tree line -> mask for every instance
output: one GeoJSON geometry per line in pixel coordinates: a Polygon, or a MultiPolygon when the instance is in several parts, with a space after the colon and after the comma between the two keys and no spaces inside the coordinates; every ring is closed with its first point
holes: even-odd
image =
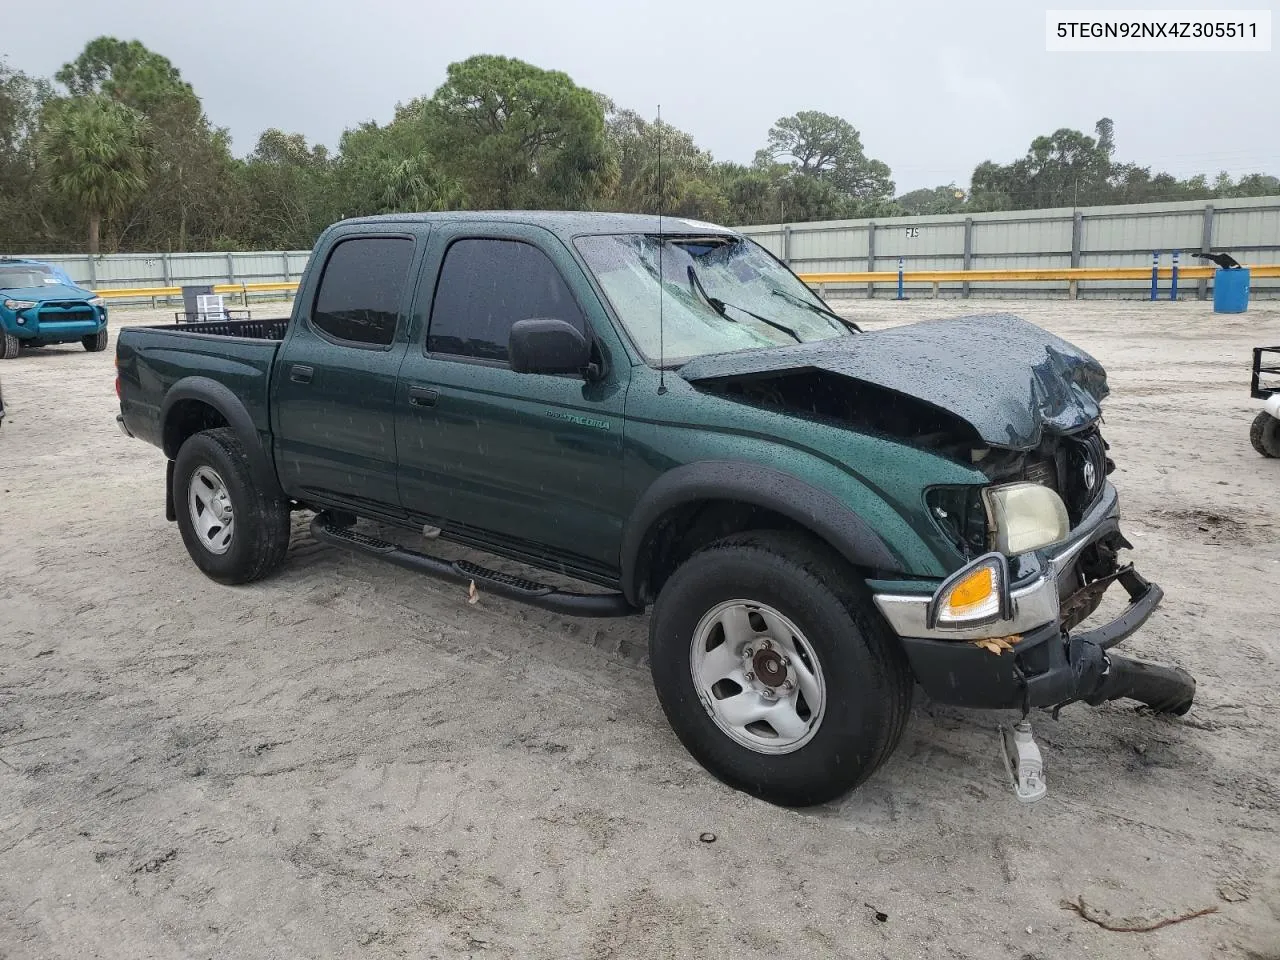
{"type": "Polygon", "coordinates": [[[567,75],[503,56],[479,55],[451,65],[435,93],[399,104],[389,124],[366,122],[345,130],[335,151],[278,128],[264,131],[248,157],[233,157],[228,131],[211,123],[196,92],[169,59],[137,42],[100,36],[50,78],[33,77],[0,60],[0,252],[173,251],[309,248],[323,226],[345,217],[391,212],[523,208],[657,212],[735,225],[1277,194],[1280,179],[1260,173],[1235,180],[1225,173],[1186,179],[1116,160],[1113,121],[1100,119],[1092,136],[1068,128],[1034,139],[1025,156],[1006,164],[986,160],[975,169],[967,189],[951,183],[897,195],[889,165],[867,155],[859,131],[843,117],[805,110],[776,121],[749,165],[715,160],[689,133],[616,104],[606,96],[579,86],[567,75]]]}

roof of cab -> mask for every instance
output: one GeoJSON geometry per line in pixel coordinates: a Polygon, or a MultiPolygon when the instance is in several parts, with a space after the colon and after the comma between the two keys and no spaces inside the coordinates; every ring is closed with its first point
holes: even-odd
{"type": "Polygon", "coordinates": [[[732,229],[683,217],[601,212],[569,211],[469,211],[389,214],[340,220],[341,225],[398,223],[499,222],[539,226],[563,237],[591,234],[631,233],[708,235],[713,234],[737,235],[732,229]]]}

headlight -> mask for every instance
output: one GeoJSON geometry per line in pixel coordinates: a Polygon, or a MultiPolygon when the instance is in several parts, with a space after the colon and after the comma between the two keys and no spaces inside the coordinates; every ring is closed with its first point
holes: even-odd
{"type": "Polygon", "coordinates": [[[1065,539],[1070,530],[1068,514],[1064,503],[1057,493],[1047,487],[1034,483],[1021,482],[990,487],[983,492],[991,525],[994,550],[1007,556],[1015,556],[1065,539]]]}
{"type": "Polygon", "coordinates": [[[1006,559],[1002,554],[992,553],[980,558],[947,579],[937,590],[928,607],[926,618],[929,627],[966,627],[1010,617],[1011,606],[1006,559]]]}
{"type": "Polygon", "coordinates": [[[4,302],[4,306],[9,309],[14,311],[23,310],[35,307],[37,303],[36,301],[7,299],[4,302]]]}
{"type": "Polygon", "coordinates": [[[100,296],[95,296],[88,301],[89,304],[95,306],[103,306],[105,302],[104,298],[100,296]]]}

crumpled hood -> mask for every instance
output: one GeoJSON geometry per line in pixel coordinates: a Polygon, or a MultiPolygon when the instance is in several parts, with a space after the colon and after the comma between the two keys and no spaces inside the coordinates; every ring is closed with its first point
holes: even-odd
{"type": "Polygon", "coordinates": [[[0,289],[0,299],[28,300],[41,302],[69,300],[77,300],[86,301],[96,295],[92,292],[81,288],[64,284],[45,284],[41,286],[22,288],[6,288],[0,289]]]}
{"type": "Polygon", "coordinates": [[[1043,431],[1066,433],[1081,428],[1100,417],[1100,403],[1109,393],[1104,369],[1093,357],[1071,344],[1026,321],[1007,313],[922,322],[866,333],[795,345],[710,355],[691,360],[678,371],[685,380],[696,383],[816,369],[906,395],[948,411],[970,424],[983,441],[993,446],[1021,450],[1037,447],[1043,431]]]}

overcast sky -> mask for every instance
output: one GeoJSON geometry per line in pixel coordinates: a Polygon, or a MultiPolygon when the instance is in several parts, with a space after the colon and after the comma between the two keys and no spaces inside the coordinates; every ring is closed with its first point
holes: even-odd
{"type": "MultiPolygon", "coordinates": [[[[607,0],[309,0],[223,0],[198,6],[185,0],[51,0],[5,20],[2,48],[12,67],[49,76],[96,35],[136,38],[172,60],[199,94],[212,121],[231,130],[237,154],[250,152],[261,130],[273,126],[334,146],[342,130],[365,120],[389,121],[396,103],[435,91],[449,63],[479,53],[504,54],[567,73],[577,82],[650,116],[660,102],[664,119],[691,133],[718,158],[748,163],[774,120],[799,110],[816,109],[843,116],[861,131],[867,153],[890,164],[900,192],[953,181],[965,187],[977,162],[1021,157],[1033,136],[1066,126],[1090,132],[1101,115],[1116,121],[1117,157],[1183,175],[1216,171],[1280,173],[1280,54],[1052,54],[1045,51],[1045,9],[1072,6],[1009,0],[784,3],[753,0],[620,2],[607,0]]],[[[1198,8],[1268,7],[1257,0],[1228,5],[1199,0],[1198,8]]]]}

